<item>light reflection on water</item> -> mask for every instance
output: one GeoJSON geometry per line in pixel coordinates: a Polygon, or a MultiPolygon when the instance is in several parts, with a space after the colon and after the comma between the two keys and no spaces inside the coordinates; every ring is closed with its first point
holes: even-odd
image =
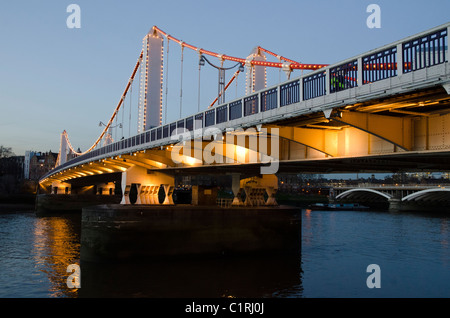
{"type": "Polygon", "coordinates": [[[0,214],[0,297],[17,297],[21,298],[44,297],[77,297],[77,289],[67,289],[66,283],[67,274],[66,269],[69,264],[79,263],[79,232],[79,216],[36,217],[32,211],[28,213],[8,214],[0,214]]]}
{"type": "Polygon", "coordinates": [[[248,258],[157,261],[128,264],[120,263],[80,263],[80,216],[37,217],[32,213],[0,214],[0,297],[71,297],[247,297],[450,297],[450,284],[449,215],[432,216],[424,214],[346,211],[314,211],[304,210],[302,220],[302,248],[301,257],[268,257],[248,258]],[[382,284],[380,289],[369,289],[366,285],[366,267],[370,264],[380,264],[382,284]],[[66,270],[69,264],[80,264],[82,288],[78,289],[67,289],[66,280],[69,274],[66,270]]]}
{"type": "Polygon", "coordinates": [[[82,287],[79,294],[80,297],[127,297],[176,298],[197,297],[201,298],[214,297],[273,297],[276,293],[277,297],[298,297],[301,292],[300,263],[298,258],[274,257],[275,258],[259,257],[254,258],[183,260],[159,261],[129,264],[117,263],[98,264],[81,262],[82,274],[82,287]]]}
{"type": "Polygon", "coordinates": [[[46,274],[50,283],[49,294],[50,297],[76,297],[78,289],[71,289],[67,288],[66,283],[67,272],[67,266],[71,264],[79,264],[80,237],[77,225],[79,221],[79,217],[73,216],[67,216],[63,217],[47,217],[35,218],[34,227],[34,243],[32,253],[36,266],[41,272],[46,274]]]}

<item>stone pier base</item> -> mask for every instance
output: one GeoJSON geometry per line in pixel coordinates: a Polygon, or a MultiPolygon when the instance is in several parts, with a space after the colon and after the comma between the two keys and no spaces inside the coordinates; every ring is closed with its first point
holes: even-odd
{"type": "Polygon", "coordinates": [[[188,205],[166,206],[128,206],[118,205],[103,205],[84,208],[82,214],[81,253],[81,260],[87,261],[125,260],[139,258],[214,256],[260,253],[299,253],[301,246],[301,209],[283,206],[277,207],[248,207],[222,208],[215,206],[196,206],[188,205]]]}
{"type": "Polygon", "coordinates": [[[81,213],[83,208],[89,206],[95,206],[101,204],[112,204],[120,202],[120,197],[112,195],[99,195],[87,194],[83,195],[73,194],[40,194],[36,196],[35,207],[35,211],[38,216],[50,216],[68,213],[81,213]]]}
{"type": "Polygon", "coordinates": [[[448,202],[432,201],[403,201],[400,199],[389,199],[389,212],[416,212],[439,213],[450,213],[450,206],[448,202]]]}

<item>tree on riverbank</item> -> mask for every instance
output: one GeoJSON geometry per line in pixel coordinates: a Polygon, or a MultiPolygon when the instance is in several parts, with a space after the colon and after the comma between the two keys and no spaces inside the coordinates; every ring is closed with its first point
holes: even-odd
{"type": "Polygon", "coordinates": [[[22,186],[23,178],[23,171],[24,157],[15,155],[11,147],[7,147],[0,145],[0,194],[7,194],[7,195],[20,192],[22,186]]]}
{"type": "Polygon", "coordinates": [[[4,158],[8,158],[14,156],[16,155],[12,152],[12,148],[10,147],[5,147],[1,145],[0,146],[0,159],[4,158]]]}

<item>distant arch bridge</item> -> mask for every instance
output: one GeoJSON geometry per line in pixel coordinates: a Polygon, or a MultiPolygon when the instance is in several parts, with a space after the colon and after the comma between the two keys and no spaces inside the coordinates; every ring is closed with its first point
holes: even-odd
{"type": "Polygon", "coordinates": [[[450,203],[450,188],[446,188],[439,186],[425,186],[421,187],[417,185],[411,186],[406,185],[396,186],[382,186],[378,185],[374,186],[367,185],[354,188],[345,187],[334,188],[335,194],[338,193],[335,197],[336,200],[350,200],[367,202],[386,201],[388,202],[394,199],[404,202],[422,202],[445,203],[450,203]]]}

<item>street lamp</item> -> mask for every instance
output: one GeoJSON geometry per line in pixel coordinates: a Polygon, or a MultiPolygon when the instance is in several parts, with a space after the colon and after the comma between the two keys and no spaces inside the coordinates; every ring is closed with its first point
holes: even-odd
{"type": "MultiPolygon", "coordinates": [[[[114,126],[110,126],[109,129],[118,127],[121,128],[122,128],[122,123],[118,123],[120,124],[114,126]]],[[[98,126],[106,126],[104,127],[108,126],[105,124],[101,121],[100,121],[98,126]]]]}

